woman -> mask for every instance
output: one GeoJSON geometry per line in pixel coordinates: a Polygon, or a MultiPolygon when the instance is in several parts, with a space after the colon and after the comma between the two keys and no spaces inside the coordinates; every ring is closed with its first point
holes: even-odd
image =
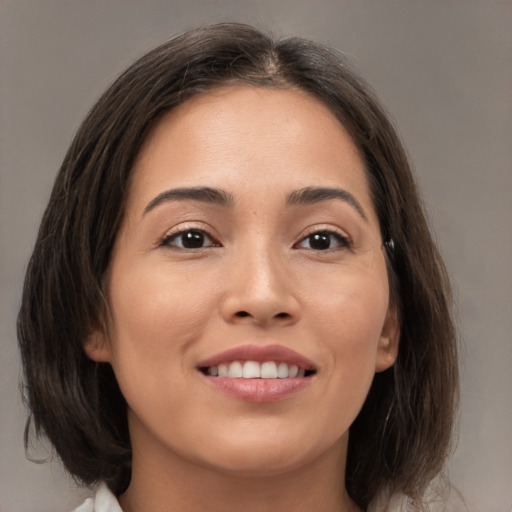
{"type": "Polygon", "coordinates": [[[391,510],[399,499],[420,510],[427,506],[426,487],[442,471],[449,448],[457,396],[457,358],[448,279],[430,234],[405,154],[394,130],[366,85],[343,65],[337,54],[309,41],[294,38],[277,42],[247,25],[223,24],[189,32],[154,50],[135,63],[106,92],[83,123],[65,159],[46,211],[28,270],[19,322],[19,338],[25,371],[28,401],[37,430],[49,438],[70,474],[85,484],[101,483],[94,501],[88,500],[78,511],[239,510],[391,510]]]}

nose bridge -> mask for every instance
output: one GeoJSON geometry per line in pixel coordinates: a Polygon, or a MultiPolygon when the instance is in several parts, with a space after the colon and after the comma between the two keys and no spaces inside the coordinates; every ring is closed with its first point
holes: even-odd
{"type": "Polygon", "coordinates": [[[270,298],[279,296],[283,291],[281,282],[284,277],[284,269],[275,250],[267,245],[263,245],[259,248],[250,250],[244,257],[241,262],[246,268],[246,285],[251,293],[254,297],[261,296],[261,298],[270,298]]]}
{"type": "Polygon", "coordinates": [[[286,263],[285,255],[279,249],[275,240],[264,240],[263,237],[253,236],[251,241],[246,241],[234,257],[229,270],[228,293],[224,307],[224,313],[231,319],[249,318],[258,323],[262,324],[275,319],[292,321],[298,317],[299,305],[294,292],[293,281],[290,277],[286,263]]]}

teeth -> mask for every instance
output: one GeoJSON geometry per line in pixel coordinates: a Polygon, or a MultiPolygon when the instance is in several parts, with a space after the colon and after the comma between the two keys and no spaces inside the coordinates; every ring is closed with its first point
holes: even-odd
{"type": "Polygon", "coordinates": [[[277,367],[275,362],[264,362],[261,366],[261,377],[265,379],[265,378],[269,378],[273,379],[277,378],[277,367]]]}
{"type": "MultiPolygon", "coordinates": [[[[227,364],[220,364],[218,368],[218,376],[221,377],[228,377],[228,369],[229,369],[227,364]]],[[[210,368],[210,373],[213,374],[212,370],[216,367],[214,367],[212,368],[210,368]]]]}
{"type": "Polygon", "coordinates": [[[247,361],[243,363],[237,361],[229,363],[223,363],[218,365],[218,367],[208,367],[206,374],[213,376],[251,379],[260,378],[264,379],[289,378],[300,378],[305,377],[305,369],[300,369],[295,365],[289,365],[283,362],[279,363],[272,361],[260,363],[253,361],[247,361]]]}
{"type": "Polygon", "coordinates": [[[288,378],[289,374],[288,364],[287,366],[287,364],[283,362],[278,365],[276,371],[278,379],[279,378],[288,378]]]}
{"type": "Polygon", "coordinates": [[[252,361],[248,361],[244,363],[243,368],[243,378],[249,379],[252,378],[260,378],[261,376],[261,369],[259,363],[252,361]]]}
{"type": "Polygon", "coordinates": [[[237,361],[230,363],[228,373],[228,377],[233,378],[241,378],[243,375],[243,369],[241,363],[237,361]]]}

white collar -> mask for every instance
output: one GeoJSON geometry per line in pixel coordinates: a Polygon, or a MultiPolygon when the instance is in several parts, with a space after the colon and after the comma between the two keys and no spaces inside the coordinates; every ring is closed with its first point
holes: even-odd
{"type": "Polygon", "coordinates": [[[103,482],[98,485],[94,498],[87,498],[84,503],[74,510],[73,512],[123,512],[116,498],[104,482],[103,482]]]}

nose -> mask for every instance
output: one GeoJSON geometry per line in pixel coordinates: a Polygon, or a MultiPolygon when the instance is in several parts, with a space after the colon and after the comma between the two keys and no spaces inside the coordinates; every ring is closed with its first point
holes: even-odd
{"type": "Polygon", "coordinates": [[[261,250],[255,251],[247,251],[243,254],[239,254],[234,262],[230,262],[226,277],[226,291],[221,308],[221,314],[228,323],[251,324],[263,327],[268,327],[276,325],[284,326],[296,323],[300,317],[301,308],[296,291],[296,287],[289,268],[284,260],[269,250],[261,250]]]}

